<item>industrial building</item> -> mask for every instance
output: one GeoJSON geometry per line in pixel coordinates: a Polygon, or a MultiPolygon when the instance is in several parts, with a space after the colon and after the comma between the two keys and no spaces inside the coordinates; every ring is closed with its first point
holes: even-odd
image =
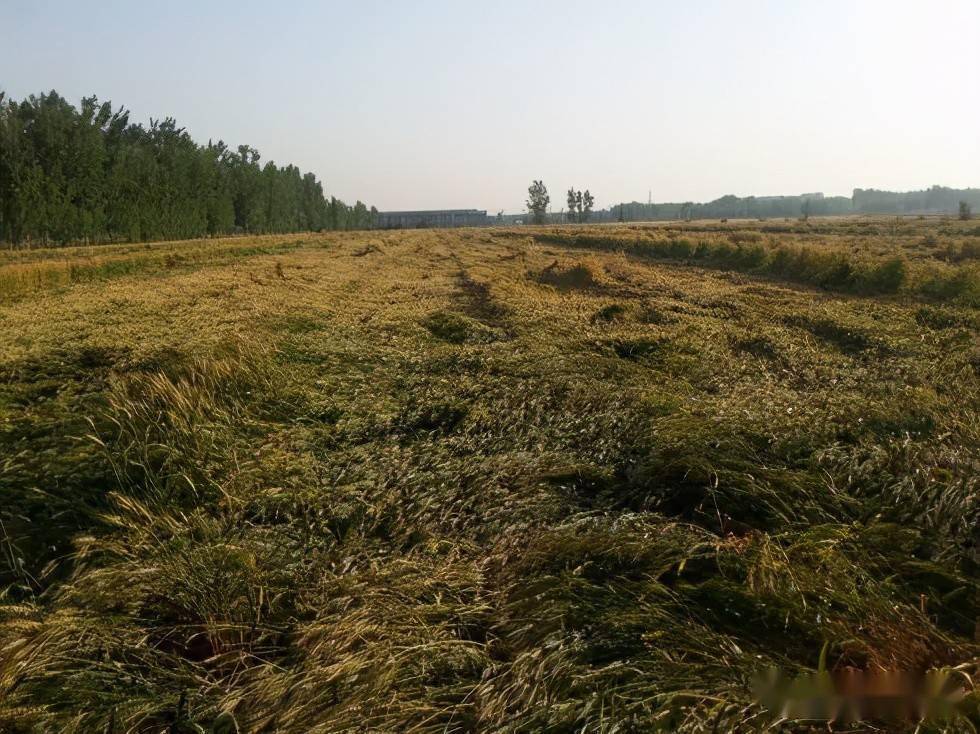
{"type": "Polygon", "coordinates": [[[433,228],[472,227],[487,226],[491,223],[486,210],[464,209],[452,210],[406,211],[380,212],[377,216],[377,227],[381,229],[433,228]]]}

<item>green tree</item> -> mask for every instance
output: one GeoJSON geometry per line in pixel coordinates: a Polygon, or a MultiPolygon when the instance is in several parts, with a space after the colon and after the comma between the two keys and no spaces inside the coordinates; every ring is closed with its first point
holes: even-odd
{"type": "Polygon", "coordinates": [[[971,219],[972,215],[972,208],[968,202],[961,200],[959,203],[959,219],[965,221],[971,219]]]}
{"type": "Polygon", "coordinates": [[[344,204],[334,197],[331,197],[328,207],[327,218],[327,222],[329,229],[334,230],[340,229],[342,222],[342,213],[341,208],[344,204]]]}
{"type": "Polygon", "coordinates": [[[589,191],[576,191],[573,186],[567,193],[568,215],[567,220],[570,222],[576,222],[581,223],[586,221],[590,218],[594,204],[594,199],[589,191]]]}
{"type": "Polygon", "coordinates": [[[351,215],[352,223],[351,229],[368,229],[370,226],[370,216],[369,211],[365,204],[358,200],[352,209],[351,215]]]}
{"type": "Polygon", "coordinates": [[[130,123],[128,111],[86,96],[76,108],[52,91],[17,102],[0,93],[0,240],[11,242],[58,242],[132,240],[213,236],[240,231],[257,233],[374,226],[376,211],[359,202],[352,209],[333,197],[328,202],[316,177],[292,165],[259,164],[260,153],[246,144],[231,150],[223,141],[199,146],[173,118],[150,121],[148,126],[130,123]]]}
{"type": "Polygon", "coordinates": [[[568,213],[567,218],[569,222],[577,222],[576,211],[576,193],[574,188],[570,188],[567,192],[567,199],[568,213]]]}
{"type": "Polygon", "coordinates": [[[550,197],[546,187],[542,181],[535,180],[529,188],[528,193],[527,207],[532,217],[533,224],[542,224],[545,222],[548,205],[550,204],[550,197]]]}

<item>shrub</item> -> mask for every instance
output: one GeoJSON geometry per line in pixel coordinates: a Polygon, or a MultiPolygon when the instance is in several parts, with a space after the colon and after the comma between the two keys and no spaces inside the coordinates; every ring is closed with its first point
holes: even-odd
{"type": "Polygon", "coordinates": [[[709,244],[708,259],[717,264],[727,266],[733,262],[736,258],[737,248],[727,243],[723,242],[711,247],[709,244]]]}
{"type": "Polygon", "coordinates": [[[735,259],[740,268],[755,269],[763,267],[766,263],[768,258],[768,254],[766,248],[760,244],[755,244],[748,246],[738,246],[735,259]]]}
{"type": "Polygon", "coordinates": [[[980,270],[976,267],[962,267],[948,272],[936,274],[922,283],[919,289],[923,294],[938,300],[960,300],[973,304],[980,304],[980,270]]]}
{"type": "Polygon", "coordinates": [[[899,291],[907,279],[907,265],[902,257],[893,257],[873,267],[867,276],[865,284],[866,290],[882,293],[894,293],[899,291]]]}
{"type": "Polygon", "coordinates": [[[667,247],[667,253],[668,257],[679,259],[689,259],[694,252],[694,246],[689,239],[674,239],[669,241],[667,247]]]}
{"type": "Polygon", "coordinates": [[[794,271],[794,261],[798,259],[798,251],[792,249],[786,246],[780,246],[775,250],[770,259],[769,264],[769,271],[778,275],[787,275],[794,271]]]}

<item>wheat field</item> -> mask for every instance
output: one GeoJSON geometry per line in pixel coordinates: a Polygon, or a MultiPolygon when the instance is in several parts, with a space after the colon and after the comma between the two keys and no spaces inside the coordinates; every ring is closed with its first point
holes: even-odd
{"type": "Polygon", "coordinates": [[[632,732],[827,731],[828,724],[787,718],[759,703],[752,680],[771,667],[796,675],[820,669],[939,671],[961,694],[955,706],[926,721],[862,721],[841,731],[971,731],[980,725],[974,680],[980,666],[978,519],[980,478],[980,229],[950,219],[857,219],[336,233],[0,252],[0,732],[632,732]]]}

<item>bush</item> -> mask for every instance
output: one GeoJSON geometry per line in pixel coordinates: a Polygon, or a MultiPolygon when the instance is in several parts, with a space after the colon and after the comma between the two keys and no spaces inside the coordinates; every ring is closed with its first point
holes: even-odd
{"type": "Polygon", "coordinates": [[[694,247],[690,240],[684,239],[677,239],[675,240],[670,240],[667,246],[667,253],[669,257],[680,259],[689,259],[694,252],[694,247]]]}
{"type": "Polygon", "coordinates": [[[740,267],[751,269],[755,269],[763,267],[766,263],[768,258],[768,254],[766,248],[760,244],[755,244],[746,247],[738,246],[736,254],[736,261],[740,267]]]}
{"type": "Polygon", "coordinates": [[[938,300],[960,300],[972,304],[980,304],[980,270],[976,267],[962,267],[948,272],[936,274],[922,283],[919,289],[923,294],[938,300]]]}
{"type": "Polygon", "coordinates": [[[823,256],[821,264],[818,282],[821,287],[836,290],[848,290],[852,283],[855,270],[847,256],[842,254],[835,254],[829,257],[823,256]]]}
{"type": "Polygon", "coordinates": [[[907,278],[907,265],[902,257],[893,257],[872,268],[866,280],[866,289],[873,292],[884,293],[894,293],[900,290],[907,278]]]}

